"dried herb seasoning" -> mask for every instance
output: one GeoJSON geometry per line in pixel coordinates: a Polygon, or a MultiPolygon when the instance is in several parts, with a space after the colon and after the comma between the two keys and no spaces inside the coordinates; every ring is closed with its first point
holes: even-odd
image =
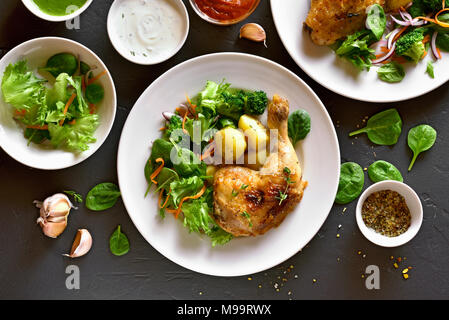
{"type": "Polygon", "coordinates": [[[362,208],[362,218],[367,227],[374,229],[376,232],[389,237],[395,237],[407,231],[411,223],[411,216],[410,211],[403,196],[396,192],[391,190],[382,190],[371,194],[364,202],[362,208]]]}

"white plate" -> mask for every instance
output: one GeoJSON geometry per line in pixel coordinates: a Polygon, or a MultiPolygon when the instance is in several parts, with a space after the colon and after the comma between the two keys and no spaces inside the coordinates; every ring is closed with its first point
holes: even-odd
{"type": "Polygon", "coordinates": [[[56,170],[73,166],[85,160],[97,151],[106,139],[112,127],[116,112],[116,93],[113,80],[107,68],[97,55],[84,46],[74,41],[62,38],[46,37],[28,41],[16,47],[7,53],[0,61],[0,79],[3,78],[4,69],[9,65],[25,59],[29,68],[36,71],[38,67],[45,66],[46,62],[52,55],[63,52],[68,52],[72,53],[88,64],[97,67],[96,74],[107,69],[107,74],[99,79],[99,83],[104,87],[105,97],[102,102],[98,104],[97,108],[100,119],[100,124],[95,133],[96,142],[89,145],[89,150],[78,154],[31,143],[28,147],[27,140],[24,136],[23,130],[13,118],[12,107],[4,102],[0,87],[0,145],[3,150],[16,160],[30,167],[47,170],[56,170]]]}
{"type": "Polygon", "coordinates": [[[339,179],[340,157],[337,137],[329,115],[319,99],[306,84],[295,75],[278,64],[259,57],[237,53],[219,53],[199,57],[185,62],[168,71],[153,83],[142,95],[133,108],[125,124],[120,141],[118,156],[118,176],[123,200],[130,216],[137,228],[148,242],[158,251],[172,261],[184,267],[201,273],[220,276],[237,276],[256,273],[272,267],[288,259],[304,247],[315,235],[327,217],[335,198],[339,179]],[[303,200],[278,228],[270,231],[265,235],[254,238],[234,239],[225,246],[212,248],[209,239],[189,232],[181,222],[168,215],[165,220],[161,220],[157,207],[157,195],[143,198],[148,185],[144,176],[144,167],[150,154],[150,143],[161,136],[159,128],[163,126],[161,112],[166,111],[173,111],[180,103],[185,101],[185,93],[193,97],[204,88],[206,80],[221,81],[224,77],[233,87],[263,90],[270,96],[276,93],[289,99],[292,111],[298,108],[306,109],[312,117],[312,130],[304,142],[297,145],[297,149],[304,171],[304,179],[309,181],[303,200]]]}
{"type": "Polygon", "coordinates": [[[336,56],[330,48],[316,45],[311,41],[308,33],[302,30],[310,7],[310,1],[286,0],[271,0],[271,7],[274,21],[281,40],[292,58],[310,77],[328,89],[344,96],[358,100],[370,102],[395,102],[409,99],[423,95],[437,88],[449,80],[449,59],[445,58],[435,63],[435,79],[431,79],[425,72],[427,67],[427,61],[432,58],[430,54],[416,66],[410,63],[406,67],[406,76],[402,82],[394,84],[386,83],[377,78],[377,67],[371,68],[370,72],[360,72],[348,62],[336,56]]]}

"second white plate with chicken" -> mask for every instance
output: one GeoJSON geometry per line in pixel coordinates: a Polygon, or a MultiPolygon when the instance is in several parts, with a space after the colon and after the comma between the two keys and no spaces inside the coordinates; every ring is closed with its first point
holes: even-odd
{"type": "MultiPolygon", "coordinates": [[[[193,271],[216,276],[238,276],[252,274],[274,267],[296,254],[314,237],[326,219],[333,204],[338,186],[340,166],[340,155],[337,137],[331,120],[321,101],[305,83],[294,74],[278,64],[259,57],[237,53],[220,53],[200,57],[187,61],[171,69],[151,84],[135,104],[125,124],[120,142],[118,157],[118,173],[121,192],[127,210],[136,227],[147,241],[158,251],[172,261],[193,271]],[[193,97],[203,89],[207,80],[219,82],[224,79],[235,88],[265,91],[271,100],[276,94],[286,99],[291,112],[300,109],[307,111],[312,121],[312,128],[306,139],[295,145],[296,154],[287,155],[298,157],[302,173],[302,180],[309,182],[302,199],[278,226],[268,230],[260,229],[263,235],[250,236],[241,230],[243,237],[237,237],[224,245],[212,246],[208,237],[188,232],[181,219],[176,220],[171,214],[161,219],[158,206],[158,194],[152,191],[145,197],[148,185],[144,172],[151,150],[151,143],[162,137],[159,129],[167,124],[162,117],[163,112],[171,112],[178,106],[186,101],[186,95],[193,97]]],[[[230,183],[233,174],[237,178],[250,178],[244,188],[252,189],[251,180],[258,172],[233,167],[234,169],[218,171],[215,178],[231,179],[214,184],[215,207],[225,211],[229,209],[223,201],[232,202],[230,183]],[[223,193],[228,196],[218,198],[219,193],[223,193]]],[[[269,183],[269,179],[260,179],[258,187],[264,189],[264,183],[269,183]]],[[[290,160],[285,159],[285,163],[295,171],[291,174],[298,172],[290,160]]],[[[302,184],[291,184],[301,192],[302,184]]],[[[220,226],[226,226],[227,221],[217,221],[220,226]]],[[[280,107],[285,108],[282,101],[278,101],[280,107]]],[[[271,126],[279,126],[273,121],[271,126]]]]}
{"type": "MultiPolygon", "coordinates": [[[[443,57],[434,64],[435,79],[431,78],[426,72],[428,61],[432,60],[432,54],[428,54],[418,64],[410,63],[404,64],[406,76],[400,83],[389,83],[381,81],[378,77],[377,67],[372,67],[369,72],[359,70],[346,60],[337,56],[331,48],[325,45],[320,46],[313,42],[309,32],[303,27],[311,7],[311,1],[283,0],[271,0],[272,13],[277,30],[283,43],[293,60],[312,78],[323,86],[336,93],[356,100],[381,103],[402,101],[423,95],[441,86],[449,80],[449,60],[446,53],[442,53],[443,57]]],[[[336,35],[333,30],[339,30],[337,18],[332,20],[329,11],[337,9],[333,7],[325,10],[318,10],[313,19],[319,23],[329,20],[324,26],[335,24],[335,28],[326,35],[326,30],[321,30],[322,43],[327,44],[329,39],[336,35]]],[[[397,2],[403,3],[405,1],[373,1],[367,0],[366,4],[383,3],[387,8],[397,2]]],[[[334,2],[325,0],[316,0],[315,7],[323,8],[334,2]]],[[[334,16],[341,15],[346,18],[350,15],[358,16],[360,14],[341,11],[336,11],[334,16]]],[[[354,5],[348,0],[344,3],[349,9],[358,5],[363,6],[360,1],[353,1],[354,5]]],[[[349,22],[344,28],[354,31],[349,22]]],[[[354,18],[353,21],[360,23],[360,19],[354,18]]]]}

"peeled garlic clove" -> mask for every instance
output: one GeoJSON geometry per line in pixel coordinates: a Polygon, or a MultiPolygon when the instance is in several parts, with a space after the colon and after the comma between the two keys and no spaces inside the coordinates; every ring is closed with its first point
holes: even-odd
{"type": "Polygon", "coordinates": [[[73,258],[81,257],[89,252],[92,246],[92,241],[93,243],[92,237],[88,230],[84,229],[79,229],[77,232],[76,236],[71,249],[70,254],[64,254],[64,256],[67,256],[73,258]]]}
{"type": "Polygon", "coordinates": [[[40,208],[40,216],[37,221],[43,230],[44,234],[52,238],[55,238],[61,234],[65,229],[67,225],[67,219],[70,212],[71,208],[74,208],[72,204],[67,196],[63,194],[56,194],[52,196],[47,198],[44,202],[34,201],[36,207],[40,208]]]}
{"type": "Polygon", "coordinates": [[[264,29],[258,24],[254,23],[248,23],[243,26],[240,30],[240,38],[245,38],[252,41],[259,42],[265,42],[266,40],[266,33],[264,29]]]}

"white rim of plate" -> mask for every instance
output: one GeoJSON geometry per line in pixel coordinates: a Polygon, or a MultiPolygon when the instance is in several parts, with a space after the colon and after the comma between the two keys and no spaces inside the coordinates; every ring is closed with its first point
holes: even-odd
{"type": "MultiPolygon", "coordinates": [[[[183,62],[168,70],[147,87],[136,102],[133,107],[141,103],[145,94],[153,88],[159,81],[163,81],[165,77],[170,75],[186,64],[202,59],[212,58],[216,56],[241,56],[252,59],[258,60],[263,63],[267,63],[283,72],[285,72],[298,80],[304,87],[308,89],[326,116],[329,126],[335,128],[328,112],[324,105],[314,91],[300,78],[294,73],[283,66],[275,62],[265,58],[245,53],[231,52],[220,52],[199,56],[183,62]]],[[[174,263],[190,270],[203,274],[220,277],[235,277],[258,273],[272,268],[280,264],[289,259],[302,250],[316,235],[328,217],[332,208],[334,203],[333,202],[327,210],[326,208],[327,213],[321,224],[310,238],[305,242],[304,246],[299,246],[281,258],[265,266],[255,269],[250,273],[244,274],[238,273],[225,275],[211,272],[205,272],[197,268],[187,267],[177,261],[176,257],[163,254],[160,246],[153,244],[144,234],[129,212],[127,204],[127,200],[123,197],[122,199],[126,210],[135,227],[147,242],[157,251],[162,255],[174,263]]],[[[120,152],[123,141],[123,132],[129,124],[128,122],[131,112],[122,129],[122,136],[120,137],[119,146],[117,154],[117,171],[119,186],[121,181],[119,169],[120,167],[120,152]]],[[[338,180],[340,173],[340,149],[337,135],[334,128],[334,142],[337,146],[338,170],[338,180]]],[[[338,182],[335,188],[333,197],[335,198],[338,188],[338,182]]]]}

